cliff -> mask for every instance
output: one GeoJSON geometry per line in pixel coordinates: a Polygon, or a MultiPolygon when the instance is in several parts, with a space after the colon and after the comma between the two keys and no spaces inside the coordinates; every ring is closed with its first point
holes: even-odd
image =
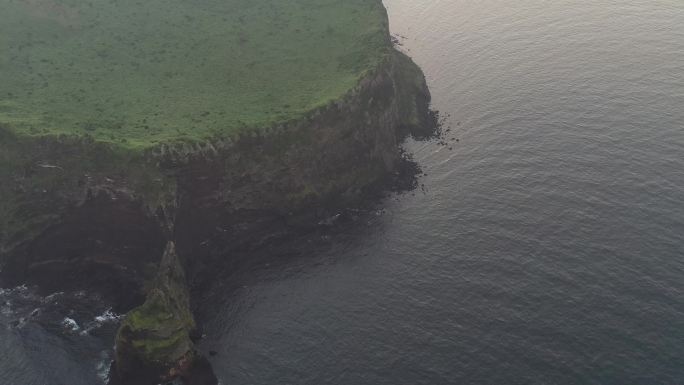
{"type": "MultiPolygon", "coordinates": [[[[341,6],[349,16],[365,12],[373,17],[370,31],[366,27],[361,51],[339,42],[338,65],[356,66],[352,76],[333,76],[335,89],[344,91],[322,103],[310,101],[281,117],[266,115],[253,126],[218,130],[204,127],[167,138],[168,132],[137,133],[126,141],[126,127],[114,134],[103,127],[82,134],[48,127],[36,133],[25,124],[30,118],[9,120],[0,115],[0,225],[0,274],[3,284],[36,283],[47,290],[95,288],[103,292],[123,310],[130,310],[117,337],[117,374],[122,378],[170,379],[187,375],[197,357],[192,340],[195,324],[191,313],[186,274],[212,265],[212,257],[230,255],[230,249],[264,241],[285,227],[312,221],[321,207],[349,205],[394,172],[401,159],[400,143],[408,134],[422,134],[433,126],[428,108],[430,97],[421,70],[407,57],[391,48],[385,11],[379,1],[361,0],[342,4],[320,0],[297,0],[302,3],[315,2],[328,13],[341,6]]],[[[257,17],[252,3],[243,17],[257,17]]],[[[326,34],[335,34],[335,30],[321,27],[326,34]]]]}

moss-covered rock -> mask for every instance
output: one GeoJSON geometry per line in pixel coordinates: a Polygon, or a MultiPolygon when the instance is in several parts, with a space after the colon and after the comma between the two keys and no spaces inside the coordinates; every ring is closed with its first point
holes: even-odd
{"type": "Polygon", "coordinates": [[[197,356],[190,336],[196,325],[190,309],[190,300],[183,265],[176,252],[174,242],[169,242],[162,258],[158,273],[143,305],[132,310],[123,321],[116,339],[116,369],[120,379],[134,376],[138,378],[148,378],[152,381],[169,380],[182,375],[189,370],[197,356]]]}

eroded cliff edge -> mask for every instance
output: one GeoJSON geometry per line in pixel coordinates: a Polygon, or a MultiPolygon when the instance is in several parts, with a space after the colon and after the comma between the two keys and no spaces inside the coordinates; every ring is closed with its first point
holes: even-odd
{"type": "Polygon", "coordinates": [[[394,173],[401,160],[400,142],[409,134],[423,135],[434,126],[428,107],[430,98],[422,72],[407,56],[390,49],[376,69],[367,72],[355,87],[343,97],[307,114],[304,118],[228,137],[216,136],[205,141],[166,143],[142,152],[133,152],[87,138],[66,136],[29,138],[14,134],[10,129],[0,127],[0,176],[4,182],[0,188],[3,215],[0,239],[0,259],[3,283],[9,285],[27,282],[36,283],[47,290],[97,288],[110,295],[124,309],[135,307],[123,323],[117,343],[117,373],[122,376],[164,380],[185,375],[196,357],[191,338],[194,326],[187,295],[185,271],[197,271],[211,265],[213,258],[228,256],[231,249],[268,239],[283,227],[314,220],[319,208],[349,204],[394,173]]]}

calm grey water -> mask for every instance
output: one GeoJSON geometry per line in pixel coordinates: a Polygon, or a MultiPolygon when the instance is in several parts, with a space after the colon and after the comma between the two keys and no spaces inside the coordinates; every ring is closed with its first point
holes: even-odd
{"type": "MultiPolygon", "coordinates": [[[[436,108],[446,117],[448,147],[435,142],[406,144],[427,175],[419,179],[425,188],[386,199],[375,213],[363,214],[354,222],[264,253],[270,257],[224,277],[199,304],[207,336],[200,348],[218,353],[210,359],[223,384],[493,384],[526,384],[675,385],[684,383],[684,2],[673,0],[626,1],[590,0],[386,0],[394,31],[428,77],[436,108]]],[[[108,360],[111,327],[105,322],[86,336],[52,329],[30,320],[28,326],[0,331],[0,384],[95,384],[99,362],[108,360]]],[[[17,305],[6,304],[0,318],[17,320],[17,305]]],[[[76,312],[73,316],[82,325],[103,309],[90,314],[76,312]]],[[[21,308],[29,319],[33,304],[21,308]]]]}
{"type": "Polygon", "coordinates": [[[407,146],[428,175],[421,179],[427,191],[388,200],[379,216],[349,234],[333,236],[327,246],[279,265],[254,269],[235,294],[211,303],[222,309],[210,316],[205,347],[219,353],[212,361],[224,384],[640,384],[684,384],[684,1],[536,0],[387,0],[393,32],[404,37],[403,45],[426,72],[437,109],[449,115],[453,150],[435,143],[412,143],[407,146]]]}

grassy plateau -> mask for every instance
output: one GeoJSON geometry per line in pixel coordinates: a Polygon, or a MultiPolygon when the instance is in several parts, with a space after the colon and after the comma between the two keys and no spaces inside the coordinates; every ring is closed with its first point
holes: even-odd
{"type": "Polygon", "coordinates": [[[0,125],[20,136],[80,136],[133,149],[148,148],[167,141],[189,141],[233,135],[242,131],[297,119],[307,112],[342,96],[357,83],[366,71],[373,68],[389,51],[385,11],[380,0],[0,0],[0,125]]]}

